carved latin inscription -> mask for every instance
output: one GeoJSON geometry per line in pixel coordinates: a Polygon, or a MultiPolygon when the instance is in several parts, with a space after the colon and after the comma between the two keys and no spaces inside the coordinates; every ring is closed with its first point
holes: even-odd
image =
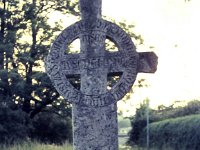
{"type": "MultiPolygon", "coordinates": [[[[80,21],[69,27],[64,30],[57,38],[53,44],[50,52],[46,60],[46,70],[48,74],[53,82],[58,92],[66,99],[71,102],[82,104],[87,106],[98,107],[108,105],[114,103],[122,98],[130,89],[134,82],[136,78],[137,72],[137,63],[139,57],[135,49],[135,47],[131,39],[121,28],[114,24],[110,22],[101,19],[97,19],[95,23],[95,21],[91,24],[87,24],[87,22],[80,21]],[[99,68],[105,68],[106,73],[115,72],[121,72],[123,73],[121,78],[115,86],[110,90],[104,93],[99,95],[94,93],[90,95],[85,94],[78,90],[73,87],[67,79],[65,75],[81,74],[81,71],[85,69],[94,70],[99,68]],[[83,55],[83,53],[77,54],[67,54],[66,51],[68,45],[81,36],[85,43],[92,46],[94,44],[102,43],[105,39],[104,35],[116,44],[119,50],[118,52],[106,52],[98,56],[94,55],[88,56],[83,55]]],[[[105,51],[105,47],[102,47],[97,50],[100,51],[105,51]]],[[[94,82],[96,81],[94,76],[94,82]]]]}
{"type": "Polygon", "coordinates": [[[116,70],[115,72],[117,72],[116,67],[117,68],[122,68],[120,67],[125,66],[130,62],[126,62],[129,61],[125,59],[129,56],[122,56],[118,55],[120,56],[106,57],[101,57],[85,58],[79,58],[81,59],[73,58],[65,59],[61,61],[61,69],[64,71],[78,70],[85,69],[93,69],[101,67],[109,68],[109,66],[111,70],[116,70]]]}

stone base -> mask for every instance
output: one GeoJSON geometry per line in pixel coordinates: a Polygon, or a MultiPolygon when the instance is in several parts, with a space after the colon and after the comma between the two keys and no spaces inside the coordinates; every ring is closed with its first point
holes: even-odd
{"type": "Polygon", "coordinates": [[[118,150],[118,132],[117,111],[117,106],[118,105],[114,104],[104,107],[95,108],[87,107],[83,107],[79,105],[73,104],[73,144],[74,150],[118,150]]]}

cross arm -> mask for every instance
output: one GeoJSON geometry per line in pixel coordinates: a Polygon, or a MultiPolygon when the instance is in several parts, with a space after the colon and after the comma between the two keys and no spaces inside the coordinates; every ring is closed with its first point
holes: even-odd
{"type": "Polygon", "coordinates": [[[138,71],[140,73],[155,73],[157,69],[158,62],[158,58],[156,54],[153,52],[140,52],[139,55],[138,71]]]}

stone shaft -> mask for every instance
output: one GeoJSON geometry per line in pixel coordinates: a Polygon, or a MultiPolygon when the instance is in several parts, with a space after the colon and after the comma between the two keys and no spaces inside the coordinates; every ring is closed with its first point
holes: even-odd
{"type": "MultiPolygon", "coordinates": [[[[107,106],[95,108],[91,107],[86,107],[79,104],[73,104],[73,145],[75,150],[118,150],[118,135],[117,112],[117,107],[116,103],[107,106]]],[[[81,71],[81,92],[86,95],[97,95],[101,94],[106,93],[107,87],[107,71],[106,67],[101,66],[97,68],[83,68],[81,71]]],[[[105,41],[106,37],[105,33],[100,32],[101,33],[97,33],[100,38],[88,41],[84,39],[84,35],[80,35],[81,49],[81,53],[80,55],[81,59],[105,56],[105,41]]],[[[80,4],[81,14],[82,20],[89,25],[96,19],[101,19],[101,0],[79,0],[80,4]]],[[[87,35],[92,36],[94,31],[91,27],[87,32],[87,35]]]]}
{"type": "Polygon", "coordinates": [[[84,20],[87,20],[99,18],[100,20],[101,16],[102,0],[79,0],[81,14],[81,18],[84,20]]]}
{"type": "Polygon", "coordinates": [[[93,108],[89,107],[83,107],[79,105],[73,105],[73,121],[74,125],[73,128],[74,132],[73,134],[74,150],[118,150],[118,131],[117,112],[117,108],[115,104],[114,104],[104,107],[93,108]]]}

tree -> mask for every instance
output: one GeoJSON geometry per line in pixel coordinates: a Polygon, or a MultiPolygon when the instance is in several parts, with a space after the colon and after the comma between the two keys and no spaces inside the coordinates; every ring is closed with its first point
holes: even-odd
{"type": "Polygon", "coordinates": [[[14,97],[15,99],[15,94],[13,93],[13,89],[11,88],[10,83],[11,77],[13,77],[16,72],[17,68],[17,64],[15,61],[14,54],[17,38],[21,35],[17,34],[17,31],[21,29],[22,31],[25,27],[25,24],[21,22],[23,19],[22,16],[19,6],[19,2],[16,0],[12,1],[8,1],[4,0],[0,3],[1,8],[0,9],[0,14],[1,22],[0,20],[1,25],[0,32],[0,93],[1,101],[8,102],[6,101],[13,102],[11,101],[14,97]],[[19,14],[17,15],[14,14],[19,14]],[[20,21],[21,23],[19,24],[20,21]]]}
{"type": "Polygon", "coordinates": [[[59,0],[58,1],[50,0],[39,1],[39,0],[24,1],[14,0],[2,0],[0,3],[0,24],[1,24],[0,29],[0,90],[1,102],[7,105],[11,104],[13,105],[18,104],[25,112],[30,113],[32,118],[46,106],[56,100],[58,102],[51,104],[56,107],[50,111],[53,110],[60,113],[61,111],[57,109],[60,107],[71,108],[67,102],[64,102],[52,85],[49,79],[44,71],[42,71],[45,57],[50,49],[50,44],[55,37],[55,33],[62,29],[58,22],[53,29],[48,23],[48,14],[52,11],[60,11],[70,13],[77,16],[77,11],[73,8],[77,7],[77,1],[72,2],[59,0]]]}
{"type": "MultiPolygon", "coordinates": [[[[0,105],[4,106],[6,109],[1,108],[2,112],[0,123],[0,131],[3,139],[1,143],[11,143],[16,136],[20,136],[18,140],[25,139],[29,136],[30,129],[26,127],[25,123],[20,124],[22,120],[26,120],[26,115],[22,114],[20,110],[21,109],[27,113],[32,118],[40,112],[43,111],[48,111],[49,116],[51,116],[55,113],[60,116],[55,120],[51,119],[51,127],[56,126],[60,128],[53,133],[60,135],[59,139],[63,140],[71,138],[71,125],[70,127],[71,119],[71,107],[68,102],[67,102],[62,99],[54,88],[44,70],[44,59],[50,48],[50,44],[55,37],[57,32],[61,30],[61,27],[58,22],[54,28],[48,24],[48,14],[52,11],[63,11],[74,14],[77,12],[73,10],[77,3],[50,0],[38,1],[40,0],[2,0],[0,3],[0,105]],[[59,123],[64,121],[61,128],[59,123]],[[4,123],[7,119],[9,120],[8,124],[4,123]],[[61,6],[66,3],[64,6],[68,6],[68,8],[61,6]],[[60,130],[63,134],[59,134],[60,130]],[[63,133],[67,130],[67,133],[63,133]],[[68,126],[64,125],[68,124],[68,126]]],[[[40,115],[41,119],[39,120],[45,119],[44,115],[40,115]]],[[[38,138],[41,138],[39,134],[35,133],[38,138]]],[[[39,121],[36,117],[35,124],[39,121]]],[[[36,127],[34,131],[37,131],[36,127]]]]}

